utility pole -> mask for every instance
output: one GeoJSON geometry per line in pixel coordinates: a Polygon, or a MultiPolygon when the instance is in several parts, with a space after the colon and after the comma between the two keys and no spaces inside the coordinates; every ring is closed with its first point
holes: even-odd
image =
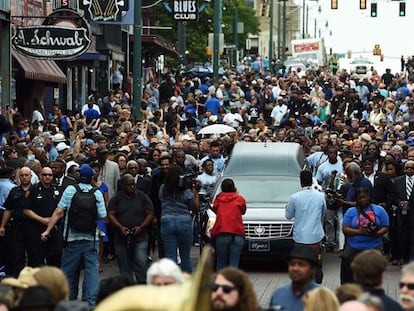
{"type": "Polygon", "coordinates": [[[135,0],[134,11],[134,26],[133,61],[133,114],[136,120],[141,118],[141,110],[142,88],[142,44],[141,40],[142,34],[142,0],[135,0]]]}
{"type": "Polygon", "coordinates": [[[282,6],[281,5],[281,1],[277,1],[278,7],[277,11],[278,13],[278,20],[277,33],[278,31],[277,38],[277,51],[278,59],[281,60],[281,47],[282,25],[282,14],[281,10],[282,6]]]}
{"type": "Polygon", "coordinates": [[[269,66],[271,65],[273,58],[273,32],[274,14],[274,0],[270,0],[270,9],[269,14],[270,19],[269,38],[269,58],[268,56],[269,62],[269,66]]]}
{"type": "Polygon", "coordinates": [[[235,2],[234,14],[233,23],[233,40],[235,47],[233,50],[234,51],[233,56],[233,65],[236,66],[237,66],[238,62],[237,56],[238,46],[238,30],[239,32],[238,25],[238,5],[237,0],[235,2]]]}
{"type": "Polygon", "coordinates": [[[219,39],[221,31],[222,13],[222,0],[218,0],[214,1],[214,19],[213,50],[213,70],[214,82],[218,82],[218,78],[219,60],[220,52],[219,39]]]}

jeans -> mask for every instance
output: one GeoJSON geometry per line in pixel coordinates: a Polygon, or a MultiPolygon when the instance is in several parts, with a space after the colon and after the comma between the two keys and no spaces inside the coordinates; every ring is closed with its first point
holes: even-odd
{"type": "Polygon", "coordinates": [[[239,264],[240,257],[242,249],[243,249],[244,241],[245,240],[243,236],[227,233],[221,233],[216,236],[214,241],[215,245],[216,261],[216,269],[217,271],[229,265],[237,268],[239,264]]]}
{"type": "Polygon", "coordinates": [[[147,253],[148,241],[146,240],[137,243],[131,244],[129,248],[127,248],[126,244],[115,244],[114,247],[120,273],[129,277],[134,276],[137,284],[146,284],[147,262],[147,253]]]}
{"type": "Polygon", "coordinates": [[[336,245],[335,228],[335,221],[336,211],[328,209],[326,211],[325,218],[326,242],[327,246],[334,246],[336,245]]]}
{"type": "Polygon", "coordinates": [[[78,284],[74,284],[79,280],[78,275],[78,270],[81,263],[83,261],[85,267],[84,282],[83,290],[87,292],[81,296],[85,297],[90,308],[93,308],[96,304],[96,298],[99,286],[99,274],[98,269],[99,265],[98,258],[98,241],[78,240],[80,241],[74,241],[68,242],[66,246],[63,250],[62,259],[62,264],[61,268],[68,280],[70,288],[69,300],[77,300],[78,284]]]}
{"type": "Polygon", "coordinates": [[[190,216],[164,216],[161,220],[161,234],[165,253],[166,257],[172,260],[177,263],[177,247],[178,247],[181,259],[181,267],[183,271],[190,273],[192,272],[192,265],[190,255],[192,244],[192,225],[190,216]]]}

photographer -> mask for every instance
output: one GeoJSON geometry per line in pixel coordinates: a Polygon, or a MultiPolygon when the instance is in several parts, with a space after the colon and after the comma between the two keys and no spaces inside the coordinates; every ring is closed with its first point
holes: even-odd
{"type": "Polygon", "coordinates": [[[164,247],[166,257],[171,259],[177,263],[177,246],[179,251],[182,263],[181,266],[183,271],[190,273],[192,272],[192,266],[190,257],[190,253],[192,245],[192,228],[191,213],[198,213],[199,200],[198,193],[195,187],[188,188],[186,184],[186,176],[183,171],[179,166],[174,165],[169,168],[163,185],[161,185],[159,192],[159,197],[161,204],[161,237],[164,247]]]}
{"type": "Polygon", "coordinates": [[[116,229],[114,236],[115,251],[120,272],[125,275],[130,276],[134,273],[135,281],[139,284],[146,284],[147,260],[148,229],[152,222],[154,214],[153,206],[149,197],[142,192],[136,189],[134,177],[130,174],[125,174],[121,180],[122,190],[115,195],[109,202],[108,207],[110,221],[116,229]]]}
{"type": "Polygon", "coordinates": [[[341,284],[354,282],[353,275],[350,265],[354,257],[359,253],[367,249],[381,249],[383,241],[383,235],[388,232],[389,224],[389,220],[388,215],[384,208],[379,205],[373,204],[371,202],[369,189],[365,188],[358,188],[355,190],[356,196],[356,206],[348,209],[344,215],[343,224],[343,231],[347,238],[347,243],[343,255],[341,265],[341,284]]]}

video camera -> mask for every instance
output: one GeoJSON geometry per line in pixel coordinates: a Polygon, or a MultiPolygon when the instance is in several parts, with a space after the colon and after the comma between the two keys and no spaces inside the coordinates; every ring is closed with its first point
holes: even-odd
{"type": "Polygon", "coordinates": [[[185,173],[184,175],[180,175],[179,177],[178,186],[185,189],[191,189],[196,187],[196,175],[193,173],[185,173]]]}

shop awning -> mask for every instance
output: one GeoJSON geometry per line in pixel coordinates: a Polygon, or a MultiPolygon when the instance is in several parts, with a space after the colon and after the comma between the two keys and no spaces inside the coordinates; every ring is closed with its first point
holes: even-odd
{"type": "Polygon", "coordinates": [[[24,72],[24,77],[27,79],[66,84],[67,81],[66,76],[58,66],[55,61],[51,60],[47,60],[32,58],[27,57],[17,52],[12,50],[12,55],[15,60],[19,63],[22,68],[24,72]]]}
{"type": "MultiPolygon", "coordinates": [[[[175,48],[175,46],[167,42],[161,38],[153,35],[143,35],[142,38],[142,43],[143,49],[146,49],[151,51],[155,54],[164,54],[169,55],[174,57],[179,55],[178,51],[175,48]]],[[[133,41],[133,36],[132,39],[133,41]]]]}

